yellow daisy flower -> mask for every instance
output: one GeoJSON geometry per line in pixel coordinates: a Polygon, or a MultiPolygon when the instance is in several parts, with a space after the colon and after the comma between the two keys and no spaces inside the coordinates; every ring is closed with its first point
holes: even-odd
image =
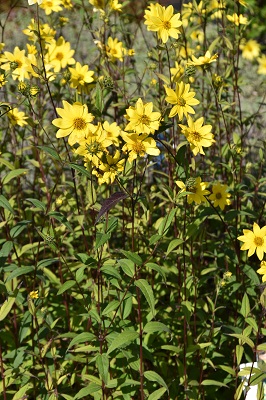
{"type": "Polygon", "coordinates": [[[259,66],[258,69],[258,74],[261,74],[266,75],[266,55],[264,54],[259,58],[258,59],[259,66]]]}
{"type": "Polygon", "coordinates": [[[180,181],[176,181],[177,186],[181,189],[180,193],[185,192],[191,192],[191,193],[187,195],[187,200],[190,205],[193,202],[197,202],[195,203],[199,204],[208,200],[204,197],[210,193],[206,188],[209,184],[206,182],[201,182],[201,177],[196,177],[198,178],[189,178],[186,183],[186,185],[184,182],[180,181]]]}
{"type": "Polygon", "coordinates": [[[88,129],[88,125],[95,117],[90,113],[88,111],[87,105],[83,105],[80,103],[69,104],[67,101],[63,100],[63,108],[57,108],[56,110],[60,118],[57,118],[52,121],[52,124],[59,128],[55,137],[60,138],[69,136],[68,141],[71,146],[78,142],[85,137],[88,129]]]}
{"type": "Polygon", "coordinates": [[[37,289],[36,291],[32,291],[29,293],[29,297],[32,299],[38,299],[39,298],[38,291],[37,289]]]}
{"type": "Polygon", "coordinates": [[[13,126],[18,125],[22,127],[22,126],[27,125],[27,120],[28,118],[23,111],[19,111],[18,108],[14,108],[8,112],[7,115],[10,122],[13,126]]]}
{"type": "Polygon", "coordinates": [[[166,99],[167,102],[174,105],[170,112],[169,117],[173,117],[178,114],[180,122],[185,114],[186,118],[190,112],[190,114],[195,114],[194,109],[190,106],[196,105],[200,103],[197,99],[194,98],[196,92],[190,92],[190,84],[185,84],[184,82],[176,83],[176,88],[174,92],[174,90],[165,86],[166,94],[167,94],[166,99]]]}
{"type": "Polygon", "coordinates": [[[242,51],[242,57],[249,60],[253,60],[253,59],[258,57],[260,52],[260,46],[258,42],[255,40],[251,39],[247,41],[245,40],[243,40],[240,44],[240,46],[239,46],[242,51]]]}
{"type": "Polygon", "coordinates": [[[106,49],[106,53],[111,62],[115,62],[116,60],[123,61],[123,51],[122,42],[119,42],[117,38],[113,39],[112,37],[109,37],[107,41],[106,49]]]}
{"type": "Polygon", "coordinates": [[[248,19],[241,14],[239,15],[235,13],[232,15],[227,15],[227,19],[231,22],[235,24],[237,26],[239,26],[241,24],[245,25],[248,24],[248,19]]]}
{"type": "Polygon", "coordinates": [[[255,252],[260,260],[262,260],[264,255],[265,252],[266,254],[266,226],[260,228],[258,224],[254,222],[253,227],[253,231],[247,229],[243,229],[243,231],[244,235],[238,237],[237,239],[245,243],[241,246],[241,250],[248,250],[248,257],[252,256],[255,252]]]}
{"type": "Polygon", "coordinates": [[[262,278],[262,282],[265,282],[266,280],[266,261],[263,260],[262,262],[261,260],[260,267],[257,271],[258,274],[263,275],[262,278]]]}
{"type": "Polygon", "coordinates": [[[121,129],[117,124],[116,122],[111,123],[111,124],[107,121],[105,121],[102,126],[107,138],[112,141],[112,142],[115,146],[119,146],[119,141],[118,137],[119,137],[121,133],[121,129]]]}
{"type": "Polygon", "coordinates": [[[163,43],[166,43],[170,36],[177,39],[181,31],[178,28],[183,24],[180,20],[180,13],[174,15],[174,9],[172,5],[170,5],[166,8],[157,3],[152,6],[150,4],[150,10],[146,10],[144,16],[145,20],[144,24],[146,24],[149,31],[155,31],[158,33],[158,37],[162,40],[163,43]]]}
{"type": "Polygon", "coordinates": [[[5,71],[12,71],[12,78],[15,80],[24,81],[25,79],[29,79],[31,75],[36,76],[32,68],[30,58],[25,56],[25,49],[21,50],[16,46],[14,49],[13,53],[6,51],[3,53],[3,57],[1,59],[1,64],[2,62],[1,68],[5,71]]]}
{"type": "Polygon", "coordinates": [[[229,198],[231,195],[231,194],[227,192],[228,188],[228,186],[224,184],[218,183],[212,186],[212,193],[209,197],[210,200],[214,202],[214,207],[220,206],[221,210],[224,210],[225,206],[231,204],[231,202],[229,198]]]}
{"type": "Polygon", "coordinates": [[[215,62],[218,57],[218,55],[217,53],[212,56],[211,55],[208,49],[205,54],[204,56],[199,56],[201,57],[197,58],[193,55],[192,56],[192,61],[190,61],[186,64],[189,65],[200,66],[212,63],[213,62],[215,62]]]}
{"type": "Polygon", "coordinates": [[[124,130],[129,131],[133,131],[140,134],[153,134],[159,128],[161,117],[161,112],[153,112],[153,103],[151,102],[147,103],[143,103],[142,99],[140,97],[136,103],[135,107],[130,106],[126,111],[127,115],[125,117],[129,122],[124,130]]]}
{"type": "Polygon", "coordinates": [[[113,156],[111,155],[106,154],[106,162],[100,164],[99,167],[100,172],[96,170],[93,170],[92,174],[96,175],[98,178],[99,185],[104,183],[109,184],[113,183],[117,175],[124,170],[125,159],[121,159],[121,157],[120,153],[117,149],[115,153],[113,156]]]}
{"type": "Polygon", "coordinates": [[[93,71],[89,71],[89,69],[88,65],[80,66],[82,65],[78,62],[77,62],[74,68],[69,67],[69,70],[71,74],[71,79],[70,86],[73,88],[77,88],[78,92],[82,92],[86,87],[90,83],[94,81],[93,77],[94,73],[93,71]]]}
{"type": "Polygon", "coordinates": [[[62,10],[62,6],[61,8],[62,3],[61,0],[42,0],[42,2],[40,5],[41,8],[44,9],[46,15],[50,15],[53,12],[58,12],[62,10]]]}
{"type": "Polygon", "coordinates": [[[203,125],[204,120],[203,116],[194,122],[188,114],[187,120],[188,126],[183,125],[179,124],[181,128],[182,132],[185,136],[190,144],[191,149],[195,157],[199,153],[205,155],[204,150],[203,152],[203,147],[210,147],[215,141],[213,138],[213,134],[211,133],[212,127],[211,125],[203,125]]]}
{"type": "Polygon", "coordinates": [[[75,64],[75,60],[71,57],[73,56],[75,51],[71,49],[70,43],[65,41],[65,39],[61,36],[57,41],[53,39],[49,45],[47,47],[47,54],[45,58],[45,62],[49,65],[53,67],[55,73],[56,72],[60,72],[61,68],[66,68],[68,64],[69,65],[75,64]]]}
{"type": "Polygon", "coordinates": [[[160,154],[160,150],[156,147],[156,143],[154,139],[150,137],[149,137],[145,134],[138,135],[137,133],[130,134],[122,133],[121,135],[126,144],[123,146],[122,151],[127,152],[129,153],[129,157],[128,160],[131,164],[136,157],[143,157],[147,154],[155,156],[157,156],[160,154]]]}

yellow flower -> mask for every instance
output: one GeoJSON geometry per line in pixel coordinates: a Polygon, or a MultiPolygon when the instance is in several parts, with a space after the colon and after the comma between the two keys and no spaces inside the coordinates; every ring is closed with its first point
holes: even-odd
{"type": "Polygon", "coordinates": [[[61,0],[43,0],[40,6],[43,10],[44,9],[46,15],[50,15],[53,12],[58,12],[62,10],[62,6],[61,8],[62,3],[61,0]]]}
{"type": "Polygon", "coordinates": [[[124,170],[125,159],[121,159],[120,153],[117,149],[114,155],[115,156],[113,156],[106,154],[106,162],[100,164],[98,168],[100,169],[98,170],[93,170],[92,174],[96,175],[98,178],[99,185],[104,183],[109,184],[113,183],[117,175],[124,170]],[[100,170],[101,172],[98,171],[100,170]]]}
{"type": "Polygon", "coordinates": [[[20,81],[24,81],[24,79],[29,79],[31,75],[35,75],[31,65],[31,60],[27,57],[25,55],[25,49],[21,50],[16,46],[13,52],[13,53],[5,51],[1,59],[1,63],[3,63],[0,68],[6,71],[12,71],[12,77],[15,81],[17,79],[20,81]]]}
{"type": "Polygon", "coordinates": [[[191,193],[187,195],[187,200],[190,205],[193,201],[199,204],[208,200],[204,197],[210,193],[206,188],[209,184],[206,182],[201,182],[201,177],[196,177],[198,178],[189,178],[186,183],[186,185],[184,182],[180,181],[176,181],[177,186],[181,189],[180,193],[185,192],[191,192],[191,193]]]}
{"type": "Polygon", "coordinates": [[[28,118],[23,111],[19,111],[18,108],[14,108],[8,112],[7,115],[10,121],[13,126],[18,125],[22,127],[22,126],[27,125],[27,120],[28,118]]]}
{"type": "Polygon", "coordinates": [[[195,114],[194,109],[190,106],[195,105],[201,103],[196,99],[194,97],[196,92],[190,92],[190,84],[185,84],[184,82],[176,83],[176,88],[174,92],[174,90],[165,86],[166,94],[167,94],[166,99],[167,102],[174,105],[170,112],[169,117],[173,117],[178,114],[180,122],[183,118],[183,115],[188,116],[188,113],[195,114]]]}
{"type": "Polygon", "coordinates": [[[153,112],[153,103],[151,102],[147,103],[143,103],[142,99],[140,97],[136,103],[136,107],[130,107],[126,110],[127,116],[126,114],[126,119],[130,121],[127,125],[125,129],[127,131],[133,131],[140,134],[153,134],[159,128],[161,116],[161,112],[153,112]]]}
{"type": "Polygon", "coordinates": [[[34,19],[31,19],[31,21],[27,28],[22,31],[23,33],[29,37],[29,40],[34,41],[38,41],[40,36],[42,42],[45,41],[48,43],[53,39],[56,33],[57,32],[53,29],[47,24],[40,24],[38,25],[34,19]],[[39,37],[36,32],[39,32],[39,37]]]}
{"type": "Polygon", "coordinates": [[[30,298],[33,299],[38,299],[39,298],[38,291],[38,290],[34,291],[31,291],[29,295],[30,298]]]}
{"type": "MultiPolygon", "coordinates": [[[[72,5],[71,0],[61,0],[62,6],[67,9],[69,9],[73,8],[73,3],[72,5]]],[[[68,19],[67,17],[66,19],[68,19]]]]}
{"type": "Polygon", "coordinates": [[[104,153],[107,152],[106,148],[112,144],[112,140],[106,137],[106,132],[102,128],[101,124],[98,124],[95,131],[93,135],[89,134],[82,138],[78,141],[79,147],[75,151],[75,153],[83,156],[85,162],[91,162],[97,169],[101,163],[101,159],[104,153]]]}
{"type": "Polygon", "coordinates": [[[112,10],[120,12],[122,11],[122,7],[123,5],[118,2],[120,1],[116,0],[110,0],[110,6],[112,10]]]}
{"type": "Polygon", "coordinates": [[[212,63],[213,62],[215,62],[218,57],[218,55],[217,53],[212,56],[211,55],[208,49],[205,54],[204,56],[199,56],[201,57],[197,58],[193,55],[192,56],[192,61],[190,61],[186,64],[189,65],[200,66],[212,63]]]}
{"type": "Polygon", "coordinates": [[[243,40],[240,45],[241,46],[239,46],[242,51],[242,57],[249,60],[253,60],[253,59],[258,57],[260,52],[260,46],[256,40],[251,39],[247,41],[245,40],[243,40]]]}
{"type": "Polygon", "coordinates": [[[106,53],[111,62],[115,62],[118,58],[119,61],[123,61],[123,51],[122,42],[119,42],[117,38],[113,39],[112,37],[109,37],[107,41],[106,49],[106,53]]]}
{"type": "Polygon", "coordinates": [[[155,156],[157,156],[160,154],[160,150],[156,147],[156,143],[154,139],[150,137],[149,137],[145,134],[138,135],[137,133],[130,134],[122,133],[121,135],[126,143],[121,150],[129,153],[129,157],[128,160],[131,164],[136,157],[143,157],[147,154],[155,156]]]}
{"type": "Polygon", "coordinates": [[[106,136],[109,140],[113,141],[112,142],[115,146],[119,146],[119,141],[118,137],[119,137],[121,133],[121,128],[116,124],[118,123],[114,122],[111,124],[107,121],[106,120],[103,124],[103,129],[106,134],[106,136]]]}
{"type": "Polygon", "coordinates": [[[258,274],[263,275],[262,278],[262,282],[265,282],[266,280],[266,261],[263,260],[262,262],[261,260],[260,267],[257,271],[258,274]]]}
{"type": "Polygon", "coordinates": [[[203,152],[203,147],[210,147],[215,141],[213,138],[213,134],[211,133],[212,127],[211,125],[203,125],[204,120],[203,116],[194,122],[188,114],[187,120],[188,126],[183,125],[179,124],[181,128],[182,132],[185,136],[190,144],[191,149],[195,157],[199,153],[205,155],[204,150],[203,152]]]}
{"type": "Polygon", "coordinates": [[[105,0],[89,0],[89,3],[98,9],[103,10],[106,4],[105,5],[105,0]]]}
{"type": "Polygon", "coordinates": [[[61,68],[66,68],[67,65],[71,65],[75,63],[75,59],[71,57],[73,56],[75,51],[71,49],[70,44],[70,43],[65,41],[65,39],[61,36],[57,41],[53,39],[49,45],[47,47],[47,54],[45,58],[46,63],[53,67],[55,73],[56,72],[60,72],[61,68]]]}
{"type": "Polygon", "coordinates": [[[67,101],[63,100],[63,108],[57,108],[56,110],[58,114],[61,118],[57,118],[52,121],[52,124],[59,128],[55,137],[60,138],[69,136],[68,141],[71,146],[78,142],[86,135],[89,123],[94,119],[94,116],[90,113],[88,111],[87,105],[83,105],[80,103],[69,104],[67,101]]]}
{"type": "Polygon", "coordinates": [[[232,194],[228,193],[227,194],[228,186],[223,184],[218,183],[212,186],[212,193],[209,197],[210,200],[214,202],[214,207],[220,206],[221,210],[224,210],[224,207],[231,204],[229,197],[231,197],[231,195],[232,194]]]}
{"type": "Polygon", "coordinates": [[[181,31],[178,28],[183,24],[180,20],[180,13],[174,15],[174,9],[172,5],[170,5],[166,8],[157,3],[149,6],[151,10],[146,10],[144,16],[145,20],[144,24],[146,24],[149,31],[156,31],[158,34],[158,36],[165,44],[170,37],[177,39],[181,31]]]}
{"type": "Polygon", "coordinates": [[[70,86],[73,88],[77,88],[78,92],[82,92],[88,85],[90,83],[94,81],[93,77],[94,73],[93,71],[89,71],[89,69],[88,65],[80,66],[82,65],[78,62],[77,62],[74,68],[69,67],[69,71],[71,72],[71,81],[70,86]]]}
{"type": "Polygon", "coordinates": [[[227,19],[231,22],[235,24],[237,26],[239,26],[241,24],[245,25],[248,24],[248,19],[241,14],[239,15],[235,13],[232,15],[227,15],[227,19]]]}
{"type": "Polygon", "coordinates": [[[4,74],[0,74],[0,88],[2,88],[7,82],[6,78],[4,74]]]}
{"type": "Polygon", "coordinates": [[[256,253],[259,259],[262,260],[265,252],[266,252],[266,226],[260,228],[258,224],[254,223],[253,226],[253,231],[247,229],[243,229],[243,231],[244,235],[238,237],[237,239],[245,243],[241,246],[241,250],[248,250],[248,257],[252,256],[255,252],[256,250],[256,253]]]}
{"type": "Polygon", "coordinates": [[[266,56],[264,53],[259,59],[258,57],[259,67],[257,73],[260,74],[266,75],[266,56]]]}

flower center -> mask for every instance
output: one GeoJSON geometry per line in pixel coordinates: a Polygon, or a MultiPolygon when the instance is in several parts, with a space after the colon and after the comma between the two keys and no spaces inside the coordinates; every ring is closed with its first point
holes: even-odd
{"type": "Polygon", "coordinates": [[[199,142],[201,139],[201,137],[199,133],[195,131],[196,132],[191,132],[189,135],[189,139],[192,141],[199,142]]]}
{"type": "Polygon", "coordinates": [[[163,28],[167,30],[171,29],[171,23],[168,21],[164,21],[163,24],[163,28]]]}
{"type": "Polygon", "coordinates": [[[183,98],[181,97],[177,99],[177,105],[184,107],[186,104],[186,100],[183,98]]]}
{"type": "Polygon", "coordinates": [[[52,7],[53,5],[52,1],[47,1],[46,4],[47,7],[52,7]]]}
{"type": "Polygon", "coordinates": [[[138,141],[139,142],[135,142],[132,147],[132,149],[135,153],[140,154],[144,152],[145,154],[145,147],[142,142],[138,141]]]}
{"type": "Polygon", "coordinates": [[[264,243],[264,239],[261,237],[255,237],[254,240],[254,242],[257,247],[261,247],[264,243]]]}
{"type": "Polygon", "coordinates": [[[84,130],[86,127],[86,123],[84,119],[79,117],[78,117],[76,118],[75,118],[73,123],[74,127],[74,129],[79,130],[84,130]]]}
{"type": "Polygon", "coordinates": [[[90,143],[86,143],[86,148],[89,154],[92,155],[97,155],[100,151],[101,153],[102,149],[101,144],[95,141],[95,142],[90,143]]]}
{"type": "Polygon", "coordinates": [[[60,61],[62,60],[64,56],[62,52],[58,52],[56,55],[56,59],[60,61]]]}
{"type": "Polygon", "coordinates": [[[219,191],[218,194],[217,192],[215,196],[216,198],[217,199],[221,199],[222,197],[222,195],[219,191]]]}
{"type": "Polygon", "coordinates": [[[150,121],[149,117],[144,114],[139,118],[139,122],[145,125],[149,125],[150,121]]]}

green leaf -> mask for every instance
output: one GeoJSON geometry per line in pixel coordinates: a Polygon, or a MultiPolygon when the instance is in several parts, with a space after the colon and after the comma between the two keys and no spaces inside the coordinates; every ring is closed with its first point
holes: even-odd
{"type": "Polygon", "coordinates": [[[110,239],[111,235],[110,233],[97,233],[96,236],[95,250],[97,250],[97,249],[105,244],[110,239]]]}
{"type": "Polygon", "coordinates": [[[13,242],[9,241],[6,241],[3,245],[0,251],[0,267],[3,267],[5,264],[7,258],[13,247],[13,242]]]}
{"type": "Polygon", "coordinates": [[[224,387],[228,387],[227,385],[221,382],[213,380],[207,379],[205,381],[204,379],[201,383],[201,385],[206,386],[213,386],[224,387]]]}
{"type": "Polygon", "coordinates": [[[152,288],[149,284],[145,279],[140,279],[134,282],[134,284],[139,288],[146,299],[149,305],[153,316],[155,315],[155,301],[153,292],[152,288]]]}
{"type": "Polygon", "coordinates": [[[73,228],[72,227],[65,216],[61,213],[56,211],[53,211],[48,213],[48,216],[57,220],[67,227],[71,232],[73,232],[73,228]]]}
{"type": "Polygon", "coordinates": [[[26,200],[30,202],[37,208],[39,208],[43,210],[44,212],[46,209],[45,204],[40,201],[36,199],[32,198],[27,198],[24,200],[26,200]]]}
{"type": "Polygon", "coordinates": [[[134,341],[135,340],[139,337],[139,333],[135,331],[130,330],[126,330],[116,336],[114,340],[112,342],[107,352],[107,354],[109,354],[118,348],[119,348],[134,341]]]}
{"type": "Polygon", "coordinates": [[[115,310],[120,306],[120,302],[117,300],[112,300],[105,308],[102,312],[102,315],[107,315],[111,312],[115,310]]]}
{"type": "Polygon", "coordinates": [[[90,179],[91,181],[92,176],[90,172],[83,166],[73,163],[70,163],[71,168],[79,172],[83,175],[90,179]]]}
{"type": "Polygon", "coordinates": [[[134,264],[131,260],[125,259],[121,259],[117,261],[119,262],[118,263],[121,267],[124,273],[131,278],[135,275],[135,268],[134,264]]]}
{"type": "Polygon", "coordinates": [[[98,369],[100,376],[106,385],[108,382],[109,361],[107,354],[103,353],[104,354],[99,354],[96,358],[96,365],[98,369]]]}
{"type": "Polygon", "coordinates": [[[51,148],[47,146],[37,146],[37,148],[51,156],[53,158],[61,162],[61,159],[57,152],[54,148],[51,148]]]}
{"type": "Polygon", "coordinates": [[[86,396],[90,395],[99,391],[100,393],[102,390],[101,386],[93,382],[86,386],[88,387],[83,388],[76,394],[74,398],[75,400],[82,399],[86,398],[86,396]]]}
{"type": "Polygon", "coordinates": [[[74,280],[69,280],[65,282],[64,282],[62,286],[60,288],[57,293],[57,295],[59,295],[63,293],[74,286],[76,283],[76,281],[74,280]]]}
{"type": "Polygon", "coordinates": [[[104,201],[100,210],[95,221],[95,224],[98,224],[97,223],[104,214],[108,213],[111,209],[115,207],[118,202],[128,197],[128,194],[124,192],[115,192],[117,193],[113,193],[109,198],[104,201]]]}
{"type": "Polygon", "coordinates": [[[250,304],[249,299],[247,294],[245,293],[243,297],[241,306],[240,313],[244,316],[242,317],[247,317],[250,312],[250,304]]]}
{"type": "Polygon", "coordinates": [[[164,236],[166,235],[171,224],[175,216],[176,212],[176,208],[173,208],[163,219],[160,224],[158,230],[159,235],[163,235],[164,236]]]}
{"type": "Polygon", "coordinates": [[[257,334],[258,330],[258,326],[257,323],[254,318],[250,317],[246,317],[248,318],[245,318],[246,323],[250,325],[254,330],[257,334]]]}
{"type": "Polygon", "coordinates": [[[78,344],[86,342],[90,342],[94,340],[96,340],[96,336],[93,334],[89,332],[82,332],[74,337],[71,341],[68,346],[68,350],[69,349],[75,345],[78,344]]]}
{"type": "Polygon", "coordinates": [[[257,385],[265,379],[266,379],[266,373],[261,371],[258,373],[256,373],[250,377],[250,385],[252,386],[257,385]]]}
{"type": "Polygon", "coordinates": [[[157,382],[158,384],[162,386],[167,390],[168,390],[168,387],[164,380],[159,374],[154,371],[145,371],[144,373],[144,377],[148,380],[153,382],[157,382]]]}
{"type": "Polygon", "coordinates": [[[244,350],[244,347],[241,345],[237,345],[236,348],[236,354],[237,360],[237,364],[240,365],[244,350]]]}
{"type": "Polygon", "coordinates": [[[0,321],[4,320],[11,310],[16,299],[18,293],[18,289],[16,289],[13,294],[14,295],[10,295],[7,300],[6,299],[0,308],[0,321]]]}
{"type": "Polygon", "coordinates": [[[157,264],[153,263],[150,262],[150,263],[145,264],[146,267],[156,271],[157,272],[161,275],[165,282],[166,280],[166,275],[162,267],[157,264]]]}
{"type": "Polygon", "coordinates": [[[244,334],[229,334],[229,336],[235,337],[239,339],[239,343],[242,345],[243,344],[248,344],[253,350],[255,346],[253,341],[248,337],[243,335],[244,334]]]}
{"type": "Polygon", "coordinates": [[[246,382],[244,380],[242,381],[241,382],[239,386],[238,386],[234,396],[234,400],[240,400],[240,399],[243,394],[243,390],[244,390],[246,386],[246,382]]]}
{"type": "Polygon", "coordinates": [[[9,274],[6,280],[6,282],[8,282],[15,278],[19,276],[28,274],[29,273],[34,271],[34,267],[30,266],[26,266],[22,267],[18,267],[13,271],[9,274]]]}
{"type": "Polygon", "coordinates": [[[17,169],[10,171],[8,174],[3,177],[3,184],[7,184],[9,182],[13,179],[19,176],[24,175],[28,172],[28,169],[17,169]]]}
{"type": "Polygon", "coordinates": [[[162,396],[166,391],[167,390],[163,387],[164,388],[161,388],[155,391],[149,395],[148,400],[156,400],[161,398],[162,396]]]}
{"type": "Polygon", "coordinates": [[[116,270],[114,266],[110,266],[106,265],[105,267],[105,265],[100,268],[100,269],[103,274],[109,275],[114,277],[119,280],[123,279],[122,278],[118,271],[116,270]]]}
{"type": "Polygon", "coordinates": [[[8,200],[2,195],[0,195],[0,207],[2,207],[6,209],[14,215],[15,213],[8,200]]]}
{"type": "Polygon", "coordinates": [[[166,256],[170,254],[176,247],[183,243],[183,240],[178,238],[173,240],[169,243],[166,253],[166,256]]]}
{"type": "Polygon", "coordinates": [[[237,375],[236,374],[235,370],[232,367],[224,365],[217,365],[216,367],[221,369],[226,372],[232,375],[233,376],[237,375]]]}
{"type": "Polygon", "coordinates": [[[137,254],[133,252],[123,250],[119,251],[128,259],[132,261],[135,264],[139,266],[140,266],[144,263],[143,262],[140,256],[137,254]]]}
{"type": "Polygon", "coordinates": [[[242,269],[244,273],[248,276],[253,284],[258,285],[260,284],[260,281],[258,275],[253,268],[246,264],[242,269]]]}
{"type": "Polygon", "coordinates": [[[27,384],[21,387],[15,394],[12,399],[13,400],[20,400],[28,397],[27,395],[25,398],[24,394],[25,395],[27,391],[31,389],[32,385],[33,384],[28,383],[27,384]]]}
{"type": "Polygon", "coordinates": [[[162,237],[162,235],[154,234],[156,235],[152,235],[149,240],[149,245],[152,245],[156,243],[157,244],[162,237]]]}
{"type": "Polygon", "coordinates": [[[20,233],[24,231],[24,229],[32,222],[28,220],[24,220],[19,222],[10,230],[10,234],[11,238],[15,238],[20,235],[20,233]]]}
{"type": "Polygon", "coordinates": [[[61,286],[61,283],[58,277],[49,269],[45,267],[43,267],[41,268],[44,274],[49,280],[49,281],[57,286],[61,286]]]}
{"type": "Polygon", "coordinates": [[[150,321],[144,326],[143,331],[143,332],[147,333],[162,332],[171,332],[169,328],[164,324],[160,322],[156,321],[150,321]]]}

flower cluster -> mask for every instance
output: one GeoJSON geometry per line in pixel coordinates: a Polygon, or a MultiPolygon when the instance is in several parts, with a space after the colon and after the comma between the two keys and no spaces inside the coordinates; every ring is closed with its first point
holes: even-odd
{"type": "Polygon", "coordinates": [[[239,236],[237,239],[245,243],[241,246],[241,250],[248,250],[248,257],[252,256],[256,251],[257,256],[261,261],[264,257],[264,253],[266,253],[266,226],[263,226],[261,229],[257,223],[254,223],[253,226],[253,231],[252,231],[248,229],[243,229],[243,235],[239,236]]]}

